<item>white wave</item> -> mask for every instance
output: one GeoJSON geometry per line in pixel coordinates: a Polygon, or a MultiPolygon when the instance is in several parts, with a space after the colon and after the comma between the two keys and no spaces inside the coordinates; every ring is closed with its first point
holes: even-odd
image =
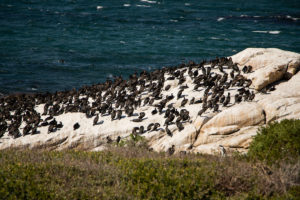
{"type": "Polygon", "coordinates": [[[168,20],[171,22],[178,22],[178,20],[170,19],[172,20],[168,20]]]}
{"type": "Polygon", "coordinates": [[[272,34],[279,34],[281,32],[279,31],[270,31],[267,33],[272,34]]]}
{"type": "Polygon", "coordinates": [[[150,7],[152,6],[146,5],[140,5],[138,4],[135,6],[140,7],[150,7]]]}
{"type": "Polygon", "coordinates": [[[268,31],[253,31],[251,32],[258,33],[268,33],[268,31]]]}
{"type": "Polygon", "coordinates": [[[106,76],[111,79],[113,78],[113,75],[110,73],[106,76]]]}
{"type": "Polygon", "coordinates": [[[32,91],[36,91],[38,89],[36,88],[31,88],[32,91]]]}
{"type": "Polygon", "coordinates": [[[214,37],[210,37],[210,39],[217,40],[221,39],[220,38],[214,37]]]}
{"type": "Polygon", "coordinates": [[[126,44],[126,42],[124,41],[120,41],[121,44],[126,44]]]}
{"type": "Polygon", "coordinates": [[[132,5],[128,4],[123,4],[124,7],[130,7],[132,5]]]}
{"type": "Polygon", "coordinates": [[[217,19],[217,21],[221,21],[225,19],[226,18],[221,17],[217,19]]]}
{"type": "Polygon", "coordinates": [[[286,18],[291,19],[295,21],[297,21],[299,19],[300,19],[300,18],[294,18],[294,17],[287,15],[286,18]]]}
{"type": "Polygon", "coordinates": [[[257,30],[259,31],[253,31],[251,32],[258,33],[265,33],[274,34],[278,34],[282,31],[276,31],[278,30],[274,31],[261,31],[257,30]]]}
{"type": "Polygon", "coordinates": [[[183,4],[186,6],[190,6],[192,4],[188,3],[183,4]]]}
{"type": "Polygon", "coordinates": [[[248,17],[248,15],[240,15],[240,17],[248,17]]]}
{"type": "Polygon", "coordinates": [[[144,2],[154,4],[157,2],[155,1],[145,0],[141,0],[141,2],[144,2]]]}
{"type": "Polygon", "coordinates": [[[99,10],[103,9],[103,6],[98,6],[96,7],[98,11],[99,10]]]}

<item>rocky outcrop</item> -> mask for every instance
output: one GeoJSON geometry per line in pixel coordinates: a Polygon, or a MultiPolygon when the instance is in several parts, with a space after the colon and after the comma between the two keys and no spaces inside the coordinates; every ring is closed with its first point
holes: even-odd
{"type": "Polygon", "coordinates": [[[265,117],[264,115],[264,111],[260,105],[256,103],[242,103],[231,107],[219,113],[202,126],[199,133],[198,137],[193,146],[198,146],[204,144],[213,142],[217,142],[217,137],[214,136],[220,136],[219,140],[223,140],[225,135],[230,135],[241,130],[242,128],[252,126],[260,125],[264,124],[265,117]]]}
{"type": "MultiPolygon", "coordinates": [[[[205,93],[206,85],[195,89],[195,78],[191,74],[198,70],[200,77],[203,71],[194,66],[194,71],[189,71],[187,67],[177,70],[183,74],[180,79],[174,79],[173,75],[166,72],[164,76],[164,84],[159,97],[150,105],[143,102],[150,95],[146,88],[139,97],[142,101],[141,106],[136,108],[132,116],[128,117],[124,114],[117,120],[111,120],[111,115],[100,116],[97,124],[93,125],[93,118],[87,118],[85,114],[77,112],[65,113],[55,117],[57,122],[62,122],[64,126],[53,133],[48,133],[48,127],[44,126],[38,128],[38,134],[22,136],[15,139],[6,132],[0,140],[0,149],[12,147],[45,148],[58,150],[72,148],[97,151],[105,149],[110,140],[114,141],[120,136],[122,140],[126,140],[132,132],[134,127],[144,126],[144,131],[140,134],[147,138],[149,146],[156,151],[166,151],[174,144],[176,153],[182,151],[197,153],[218,153],[219,145],[223,145],[228,152],[233,151],[247,152],[250,142],[260,126],[276,120],[295,118],[300,119],[300,75],[299,71],[300,65],[300,54],[276,49],[249,48],[233,56],[231,60],[237,64],[241,71],[244,66],[252,65],[252,72],[246,73],[234,74],[235,77],[243,76],[253,81],[250,87],[234,85],[224,91],[225,97],[230,93],[231,98],[228,104],[218,103],[218,108],[208,109],[199,117],[198,113],[204,106],[202,101],[205,93]],[[166,107],[171,104],[179,111],[188,110],[189,119],[182,120],[183,130],[179,130],[175,122],[178,118],[168,125],[169,133],[168,135],[165,124],[166,107]],[[152,114],[153,109],[157,109],[161,100],[172,95],[175,97],[170,99],[161,113],[152,114]],[[249,93],[240,96],[240,101],[235,99],[235,95],[239,97],[241,87],[245,88],[249,93]],[[152,123],[160,123],[158,129],[147,131],[147,128],[152,123]],[[141,122],[133,122],[142,111],[146,114],[141,122]],[[180,98],[176,97],[183,85],[184,89],[180,98]],[[80,124],[80,128],[74,130],[73,126],[76,122],[80,124]],[[256,94],[251,101],[248,94],[256,94]],[[199,100],[199,103],[191,103],[191,99],[199,100]],[[187,103],[182,106],[183,99],[188,99],[187,103]],[[166,89],[169,84],[170,89],[166,89]]],[[[224,78],[224,73],[230,74],[233,70],[225,65],[221,73],[217,67],[212,68],[211,73],[213,77],[219,74],[224,78]]],[[[44,104],[37,104],[34,109],[39,113],[43,113],[44,104]]],[[[209,100],[213,101],[212,92],[208,92],[209,100]]],[[[208,69],[213,63],[207,63],[204,68],[208,69]]],[[[24,129],[25,124],[21,123],[20,132],[24,129]]],[[[234,80],[229,77],[226,83],[234,80]]],[[[90,105],[94,102],[89,97],[90,105]]],[[[42,116],[43,120],[48,116],[42,116]]]]}
{"type": "Polygon", "coordinates": [[[232,57],[233,62],[238,63],[241,69],[244,65],[249,65],[253,67],[254,72],[246,76],[252,80],[252,84],[256,90],[260,90],[270,84],[280,80],[283,78],[289,79],[299,70],[300,64],[300,55],[296,53],[291,52],[273,48],[267,48],[269,49],[261,48],[249,48],[233,56],[232,57]]]}

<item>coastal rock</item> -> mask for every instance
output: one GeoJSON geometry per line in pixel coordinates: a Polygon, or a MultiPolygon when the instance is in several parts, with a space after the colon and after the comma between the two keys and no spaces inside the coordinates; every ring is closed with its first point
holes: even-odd
{"type": "MultiPolygon", "coordinates": [[[[220,91],[214,94],[220,98],[231,97],[227,103],[214,103],[213,88],[207,91],[204,82],[199,83],[199,88],[195,87],[196,77],[204,77],[210,69],[211,79],[219,77],[219,81],[223,78],[227,84],[234,80],[231,75],[226,78],[224,74],[229,74],[233,71],[229,64],[221,69],[212,62],[203,64],[203,69],[197,68],[201,65],[191,64],[195,69],[191,70],[187,67],[175,69],[171,74],[165,69],[154,75],[164,81],[162,87],[157,90],[159,80],[149,80],[144,86],[132,87],[126,90],[127,94],[126,105],[134,102],[128,102],[129,94],[140,92],[135,100],[136,104],[140,101],[140,105],[136,105],[131,116],[126,115],[124,107],[118,119],[106,113],[100,113],[103,104],[96,104],[100,95],[104,100],[104,96],[111,105],[112,110],[120,110],[121,108],[112,102],[112,93],[120,94],[121,83],[108,92],[98,93],[98,86],[93,90],[95,94],[90,93],[84,94],[85,89],[77,93],[66,100],[73,103],[60,107],[74,106],[76,101],[80,102],[81,109],[88,105],[98,105],[96,111],[100,119],[94,124],[95,115],[89,116],[85,113],[77,111],[68,112],[53,116],[58,123],[62,122],[63,126],[52,132],[47,131],[49,126],[37,126],[37,134],[22,135],[15,138],[6,131],[0,138],[0,149],[15,147],[57,149],[55,150],[70,149],[79,149],[95,151],[100,151],[118,143],[117,138],[125,142],[129,139],[134,129],[138,130],[135,134],[145,137],[148,141],[149,147],[156,151],[168,151],[169,147],[175,146],[175,152],[209,153],[210,154],[219,153],[219,145],[223,145],[228,153],[236,151],[246,152],[259,127],[273,121],[295,118],[300,120],[300,75],[299,71],[300,55],[296,53],[275,49],[249,48],[231,57],[237,63],[240,69],[247,65],[252,65],[252,72],[248,73],[240,72],[235,72],[234,77],[245,77],[252,80],[251,88],[239,83],[233,84],[219,95],[220,91]],[[176,109],[177,113],[172,114],[176,117],[167,123],[167,107],[176,109]],[[208,97],[206,104],[203,103],[205,92],[208,97]],[[163,102],[165,104],[161,112],[157,111],[163,102]],[[74,130],[74,123],[79,123],[80,127],[74,130]],[[144,102],[148,99],[154,101],[150,104],[144,102]],[[140,119],[138,118],[143,111],[145,116],[140,119]],[[246,93],[239,95],[243,87],[246,93]],[[266,87],[271,88],[264,91],[258,91],[266,87]],[[205,106],[207,109],[198,114],[205,106]],[[247,97],[255,94],[251,100],[247,97]],[[166,122],[170,132],[166,131],[166,122]],[[241,98],[240,100],[234,99],[236,96],[241,98]],[[154,124],[160,125],[153,129],[154,124]],[[152,94],[159,91],[158,95],[152,94]],[[179,117],[180,113],[186,113],[179,117]],[[168,98],[167,102],[162,101],[168,98]],[[179,123],[175,122],[179,119],[179,123]]],[[[34,110],[41,115],[41,120],[45,122],[48,115],[42,115],[45,107],[45,103],[36,103],[34,110]]],[[[132,82],[127,85],[131,85],[144,82],[142,78],[138,79],[132,78],[132,82]]],[[[5,123],[9,126],[18,120],[17,118],[6,122],[0,121],[2,128],[5,123]]],[[[26,123],[24,121],[20,124],[19,131],[24,132],[26,123]]],[[[57,103],[58,96],[53,96],[53,104],[57,103]]],[[[10,114],[4,113],[2,118],[10,114]]],[[[9,111],[14,114],[17,111],[9,111]]],[[[20,95],[19,99],[25,98],[20,95]]]]}
{"type": "Polygon", "coordinates": [[[267,123],[275,120],[279,121],[283,119],[300,119],[300,93],[299,89],[300,83],[300,73],[295,74],[289,81],[282,83],[276,86],[276,90],[270,94],[262,94],[256,98],[259,99],[258,103],[262,106],[265,111],[266,115],[266,121],[267,123]]]}
{"type": "Polygon", "coordinates": [[[220,135],[224,136],[226,135],[230,135],[240,130],[241,128],[251,126],[263,124],[265,119],[264,112],[262,108],[259,104],[250,102],[252,103],[245,102],[247,103],[242,103],[229,108],[219,113],[211,119],[205,124],[201,127],[198,137],[193,146],[197,146],[208,143],[215,142],[218,140],[223,140],[224,137],[215,137],[216,135],[220,135]]]}
{"type": "Polygon", "coordinates": [[[242,68],[245,66],[252,66],[253,72],[248,75],[247,74],[247,78],[251,79],[253,87],[257,90],[260,90],[270,84],[282,79],[284,77],[289,79],[299,70],[300,64],[300,54],[292,52],[282,50],[274,48],[248,48],[232,56],[233,63],[238,63],[239,67],[242,68]]]}

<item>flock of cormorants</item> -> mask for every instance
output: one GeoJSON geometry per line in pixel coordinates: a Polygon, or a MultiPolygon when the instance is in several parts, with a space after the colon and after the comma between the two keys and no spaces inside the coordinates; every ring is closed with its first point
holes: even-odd
{"type": "MultiPolygon", "coordinates": [[[[180,133],[184,128],[184,124],[190,120],[190,115],[188,110],[184,108],[187,105],[199,104],[199,108],[198,117],[207,111],[218,112],[220,107],[225,107],[243,101],[252,101],[256,95],[249,88],[252,82],[244,77],[241,73],[249,73],[253,70],[251,66],[245,66],[242,70],[228,58],[223,57],[208,61],[203,61],[199,64],[191,62],[177,66],[158,69],[152,72],[142,71],[139,75],[135,73],[130,76],[128,80],[124,80],[121,76],[114,78],[103,83],[90,86],[85,86],[77,90],[63,91],[52,93],[22,94],[11,95],[0,98],[0,138],[7,133],[10,137],[17,138],[21,136],[40,134],[39,128],[48,126],[48,134],[55,132],[64,126],[62,122],[57,122],[56,117],[65,113],[76,112],[80,112],[85,114],[87,118],[93,118],[93,126],[101,125],[98,120],[105,116],[110,116],[111,121],[116,120],[120,120],[125,117],[133,117],[131,121],[136,123],[143,122],[146,116],[145,112],[136,113],[138,107],[150,106],[151,111],[151,115],[162,115],[165,120],[163,123],[150,123],[145,126],[137,126],[133,128],[132,134],[142,134],[163,129],[171,138],[173,134],[168,126],[175,125],[180,133]],[[188,95],[182,95],[186,89],[192,86],[194,92],[204,91],[202,98],[195,98],[187,99],[188,95]],[[163,95],[163,92],[167,92],[172,89],[172,84],[164,84],[168,81],[178,81],[179,90],[177,94],[163,95]],[[43,104],[43,112],[39,113],[35,108],[39,104],[43,104]],[[237,88],[237,92],[233,97],[230,92],[232,87],[237,88]],[[180,106],[176,108],[173,103],[169,103],[172,101],[180,101],[180,106]],[[186,83],[187,78],[190,78],[192,82],[189,87],[186,83]]],[[[73,127],[74,131],[80,128],[79,122],[75,122],[73,127]]],[[[107,143],[113,142],[111,138],[107,136],[107,143]]],[[[122,138],[118,137],[117,142],[122,138]]]]}

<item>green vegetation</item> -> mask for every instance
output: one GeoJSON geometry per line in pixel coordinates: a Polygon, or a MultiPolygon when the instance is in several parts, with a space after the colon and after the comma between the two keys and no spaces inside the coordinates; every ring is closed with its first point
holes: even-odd
{"type": "Polygon", "coordinates": [[[24,150],[17,150],[13,149],[0,151],[0,199],[189,199],[300,199],[300,170],[299,147],[295,141],[299,141],[299,136],[294,135],[299,129],[299,121],[292,120],[273,124],[261,129],[250,148],[250,158],[258,158],[254,161],[246,156],[241,155],[222,158],[217,156],[207,155],[169,155],[165,153],[159,153],[147,151],[145,140],[141,137],[132,136],[129,141],[121,141],[118,145],[114,145],[108,150],[101,152],[90,152],[70,150],[66,151],[24,150]],[[286,155],[294,155],[290,157],[292,162],[288,162],[284,159],[286,155]],[[276,160],[276,165],[264,161],[267,156],[267,161],[276,160]],[[288,134],[289,138],[285,138],[283,134],[288,134]],[[281,152],[277,149],[287,149],[281,152]],[[260,146],[271,147],[266,149],[260,146]],[[291,128],[291,123],[296,126],[291,128]]]}
{"type": "Polygon", "coordinates": [[[0,198],[5,199],[224,199],[228,198],[235,199],[271,199],[285,198],[295,199],[299,194],[299,170],[300,162],[293,165],[282,165],[278,168],[268,167],[262,164],[252,164],[244,159],[231,157],[225,158],[200,155],[169,156],[163,153],[150,152],[144,149],[121,147],[102,152],[64,151],[59,152],[55,151],[11,150],[0,151],[0,198]]]}
{"type": "Polygon", "coordinates": [[[251,144],[250,149],[248,153],[249,157],[263,161],[265,161],[270,164],[278,161],[294,159],[300,156],[300,120],[284,120],[279,123],[277,122],[272,123],[267,126],[260,129],[251,144]]]}

